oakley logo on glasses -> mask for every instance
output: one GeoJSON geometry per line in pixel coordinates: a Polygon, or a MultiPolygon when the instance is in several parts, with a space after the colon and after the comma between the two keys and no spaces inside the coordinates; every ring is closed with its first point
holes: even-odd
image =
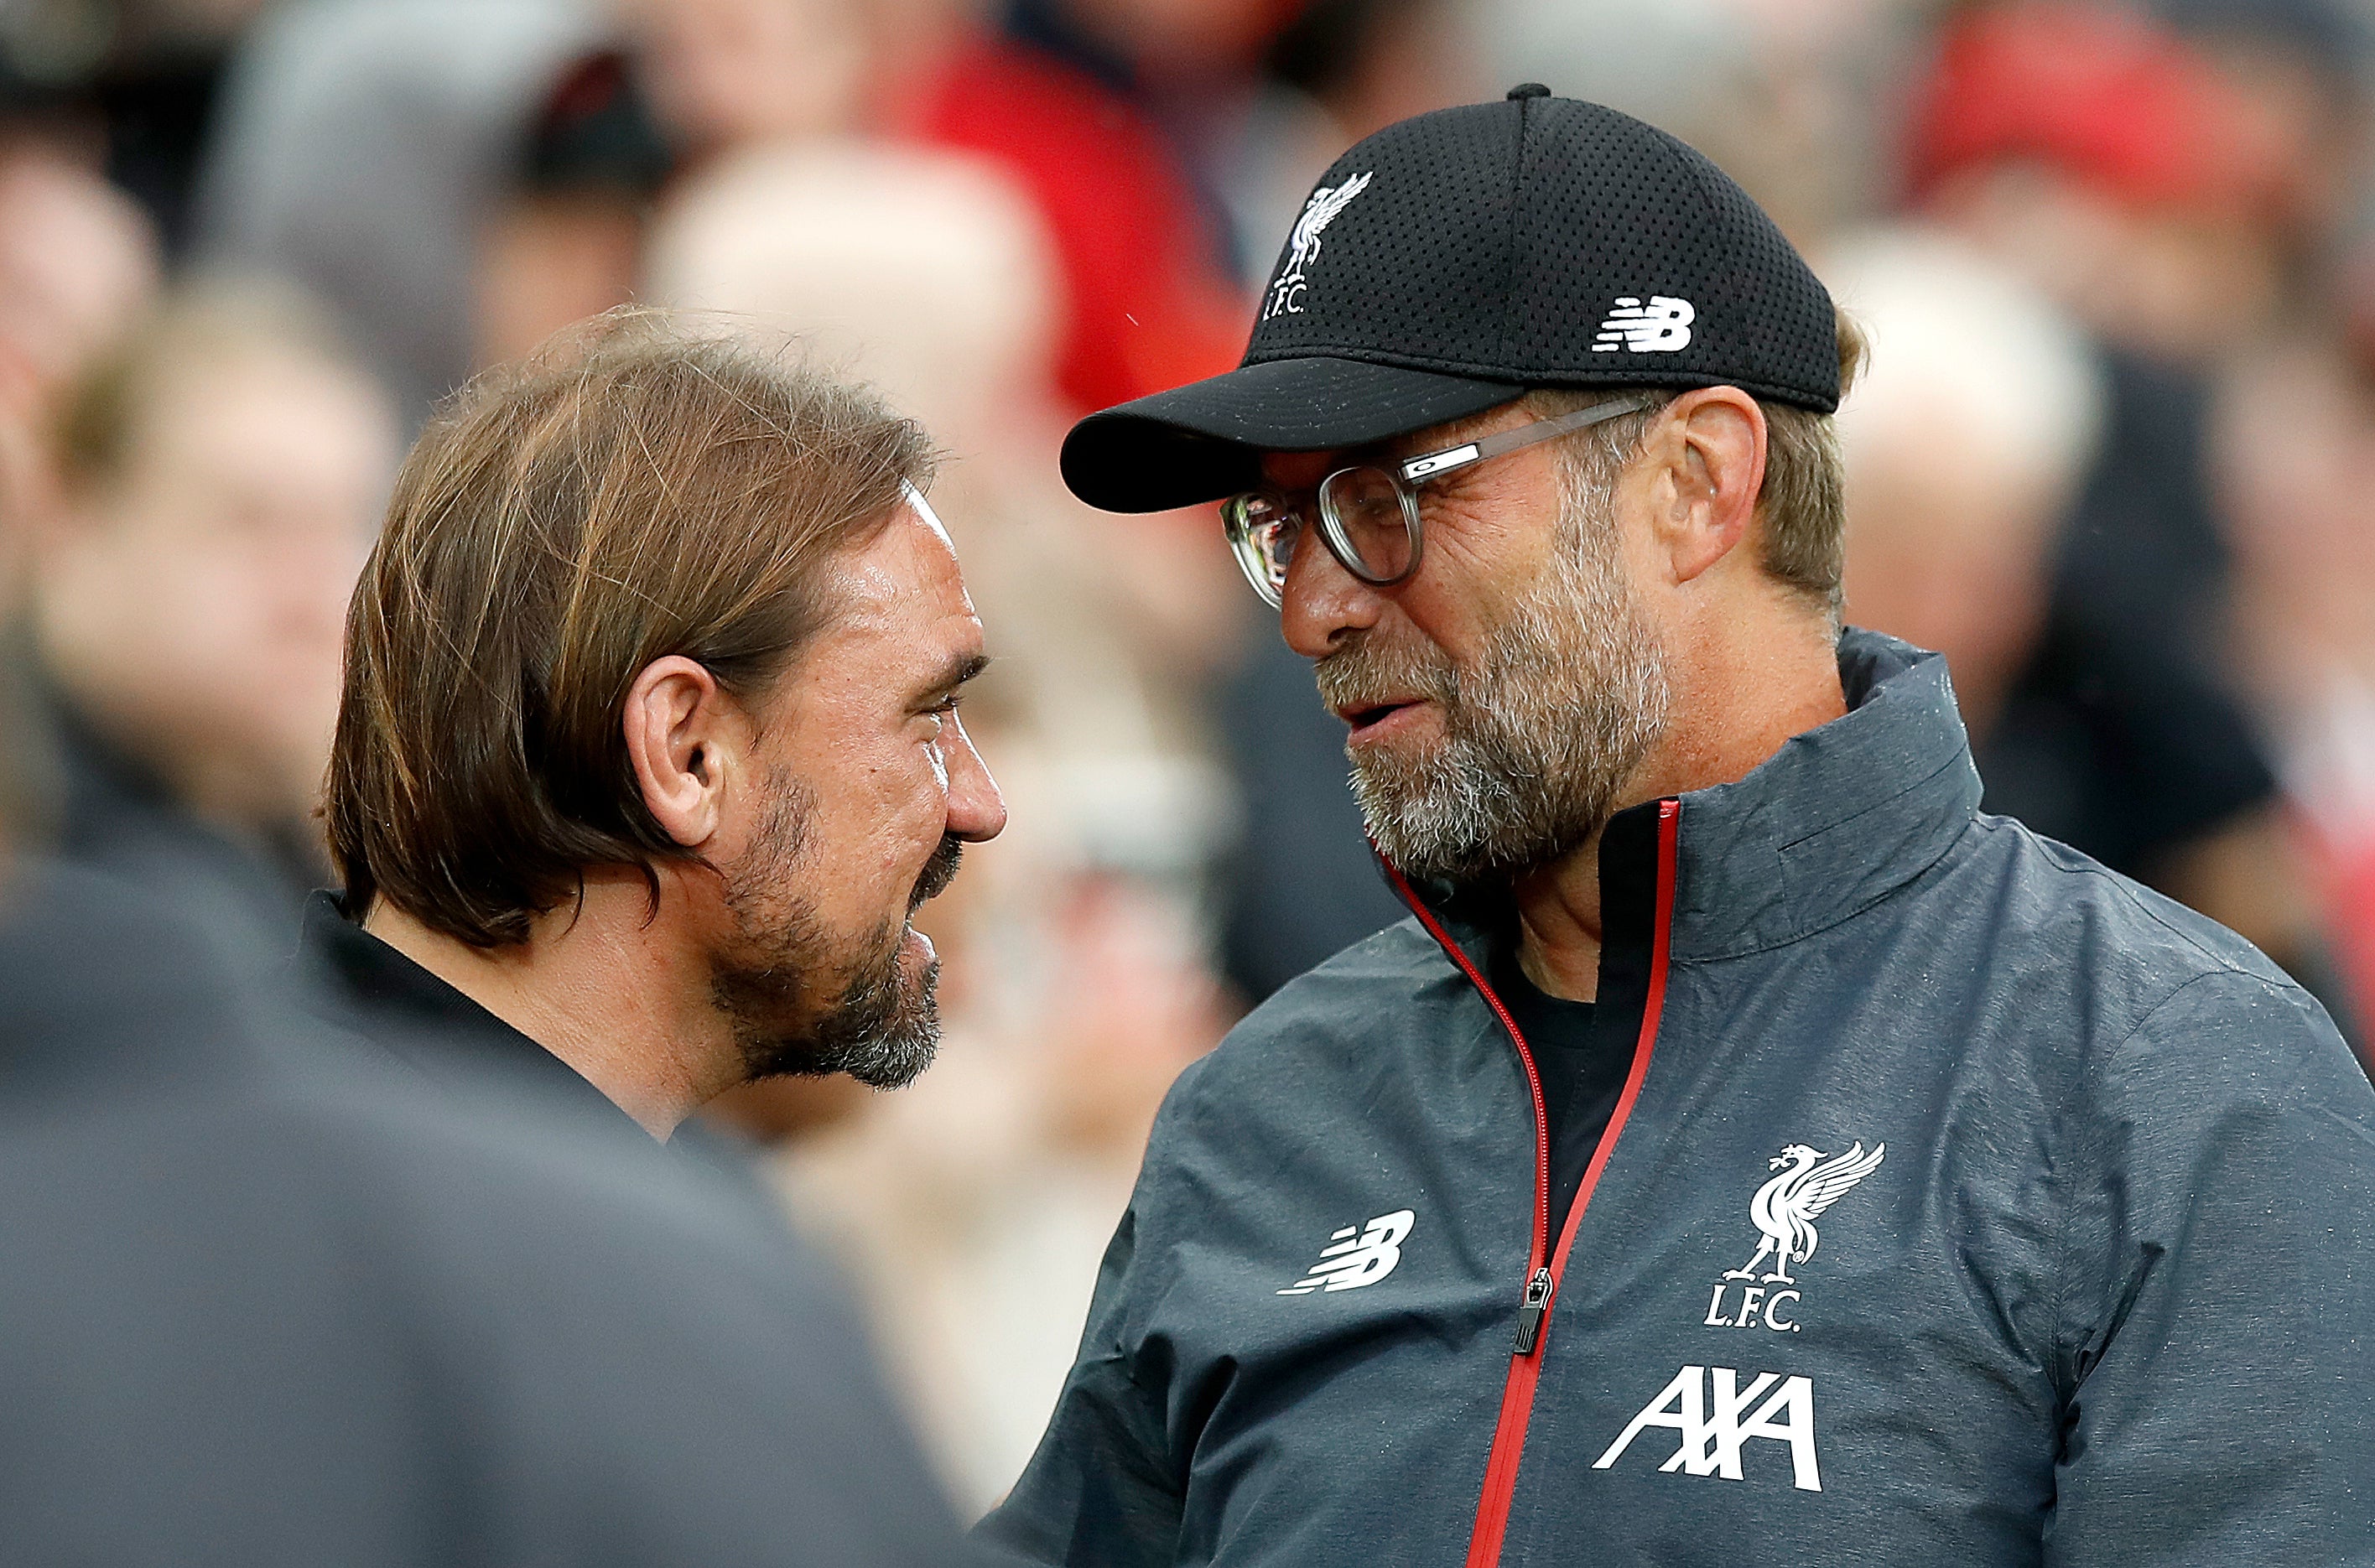
{"type": "Polygon", "coordinates": [[[1476,461],[1480,455],[1478,445],[1472,443],[1409,461],[1401,466],[1400,474],[1405,480],[1416,480],[1476,461]]]}

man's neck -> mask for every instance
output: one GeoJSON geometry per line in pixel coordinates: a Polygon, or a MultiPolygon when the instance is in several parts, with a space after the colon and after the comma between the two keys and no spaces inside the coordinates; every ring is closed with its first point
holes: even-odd
{"type": "Polygon", "coordinates": [[[589,873],[582,908],[573,903],[539,919],[535,937],[520,947],[483,951],[438,931],[379,899],[362,926],[545,1048],[585,1078],[655,1137],[665,1141],[686,1116],[733,1081],[722,1065],[734,1059],[733,1041],[723,1020],[705,1002],[705,986],[687,983],[686,968],[698,961],[649,915],[645,886],[639,876],[622,878],[589,873]]]}
{"type": "MultiPolygon", "coordinates": [[[[1835,637],[1825,625],[1728,628],[1703,657],[1675,663],[1668,730],[1617,801],[1617,809],[1739,780],[1776,753],[1790,737],[1842,716],[1847,709],[1837,670],[1835,637]]],[[[1554,865],[1518,879],[1512,889],[1518,914],[1520,966],[1528,980],[1549,995],[1577,1000],[1596,999],[1602,934],[1599,868],[1601,835],[1596,831],[1585,843],[1554,865]]]]}

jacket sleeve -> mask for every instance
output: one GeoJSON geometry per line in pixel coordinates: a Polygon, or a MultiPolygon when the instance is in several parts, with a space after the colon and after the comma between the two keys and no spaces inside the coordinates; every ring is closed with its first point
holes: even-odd
{"type": "Polygon", "coordinates": [[[2375,1093],[2322,1012],[2296,987],[2236,970],[2201,976],[2181,986],[2097,1065],[2086,1111],[2073,1119],[2056,1353],[2065,1395],[2056,1502],[2046,1529],[2047,1562],[2081,1568],[2100,1564],[2365,1562],[2375,1557],[2375,1430],[2365,1418],[2375,1365],[2375,1093]]]}
{"type": "Polygon", "coordinates": [[[1048,1428],[1021,1480],[1005,1501],[976,1527],[975,1539],[1000,1562],[1062,1565],[1066,1568],[1165,1568],[1176,1561],[1183,1496],[1169,1453],[1162,1391],[1142,1385],[1147,1376],[1128,1339],[1128,1306],[1136,1279],[1140,1214],[1149,1184],[1145,1175],[1105,1256],[1077,1361],[1064,1385],[1048,1428]]]}

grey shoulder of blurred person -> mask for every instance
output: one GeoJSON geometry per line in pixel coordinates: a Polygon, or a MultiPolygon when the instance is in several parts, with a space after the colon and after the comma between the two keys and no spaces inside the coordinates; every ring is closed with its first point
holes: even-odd
{"type": "Polygon", "coordinates": [[[0,884],[0,1218],[10,1253],[0,1280],[0,1511],[13,1563],[400,1564],[417,1562],[915,1565],[957,1561],[954,1523],[880,1384],[858,1326],[822,1267],[752,1207],[718,1201],[713,1176],[658,1160],[629,1162],[526,1102],[430,1099],[289,1020],[276,997],[229,974],[187,924],[111,880],[70,867],[18,862],[0,884]]]}
{"type": "Polygon", "coordinates": [[[136,887],[200,918],[217,952],[260,974],[281,967],[292,947],[302,883],[320,875],[293,836],[244,845],[188,814],[150,771],[112,747],[80,719],[30,659],[0,660],[0,678],[18,683],[12,737],[20,759],[13,775],[15,813],[24,842],[136,887]]]}

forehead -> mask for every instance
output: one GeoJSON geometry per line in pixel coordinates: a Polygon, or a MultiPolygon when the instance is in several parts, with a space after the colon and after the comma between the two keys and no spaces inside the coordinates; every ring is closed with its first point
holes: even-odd
{"type": "Polygon", "coordinates": [[[866,543],[844,553],[832,572],[838,615],[828,637],[881,643],[889,654],[911,647],[918,658],[940,657],[951,652],[978,651],[983,630],[966,590],[957,555],[946,529],[921,495],[911,489],[881,529],[866,543]]]}
{"type": "Polygon", "coordinates": [[[337,450],[373,452],[396,441],[394,417],[374,388],[344,368],[296,353],[259,348],[210,360],[185,359],[160,366],[124,412],[126,436],[133,454],[217,451],[226,443],[271,446],[309,453],[323,442],[336,442],[337,450]]]}

